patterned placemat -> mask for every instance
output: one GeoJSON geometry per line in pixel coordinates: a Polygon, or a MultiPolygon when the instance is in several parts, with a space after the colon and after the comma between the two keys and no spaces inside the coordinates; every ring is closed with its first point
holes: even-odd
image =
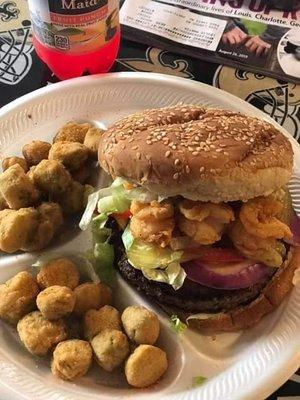
{"type": "MultiPolygon", "coordinates": [[[[241,98],[262,110],[273,118],[300,142],[300,85],[292,84],[245,71],[197,60],[170,52],[125,40],[122,40],[121,47],[113,71],[134,71],[153,72],[179,76],[184,78],[203,82],[227,91],[241,98]]],[[[33,48],[27,4],[25,0],[4,1],[0,0],[0,107],[25,94],[41,87],[58,81],[48,68],[37,57],[33,48]]],[[[300,369],[299,371],[268,399],[272,400],[300,400],[300,369]]]]}

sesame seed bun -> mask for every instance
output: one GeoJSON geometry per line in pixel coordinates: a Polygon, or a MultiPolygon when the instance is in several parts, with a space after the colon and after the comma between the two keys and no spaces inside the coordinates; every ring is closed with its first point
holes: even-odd
{"type": "Polygon", "coordinates": [[[234,112],[187,105],[150,110],[128,116],[111,126],[101,137],[99,151],[99,163],[113,178],[120,176],[135,184],[145,186],[149,191],[168,197],[179,195],[192,200],[219,202],[241,200],[246,201],[251,198],[268,194],[286,184],[291,177],[293,162],[293,154],[291,145],[287,138],[272,125],[262,120],[234,112]]]}

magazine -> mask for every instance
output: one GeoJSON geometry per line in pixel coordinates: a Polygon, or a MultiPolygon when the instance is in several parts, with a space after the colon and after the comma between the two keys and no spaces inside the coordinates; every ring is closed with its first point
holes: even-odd
{"type": "Polygon", "coordinates": [[[285,11],[272,9],[265,0],[125,0],[121,8],[120,15],[123,37],[179,53],[209,61],[246,69],[250,71],[296,83],[300,83],[300,10],[285,11]]]}

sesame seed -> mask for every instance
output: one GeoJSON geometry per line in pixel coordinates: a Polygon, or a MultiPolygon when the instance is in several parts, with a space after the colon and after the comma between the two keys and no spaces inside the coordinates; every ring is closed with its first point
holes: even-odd
{"type": "Polygon", "coordinates": [[[174,163],[177,167],[181,162],[179,159],[175,159],[174,163]]]}
{"type": "Polygon", "coordinates": [[[173,179],[176,180],[179,178],[179,173],[175,173],[173,176],[173,179]]]}
{"type": "Polygon", "coordinates": [[[176,145],[173,145],[171,148],[174,150],[178,149],[177,148],[176,145]]]}
{"type": "Polygon", "coordinates": [[[132,150],[137,150],[138,148],[138,146],[134,146],[133,145],[132,150]]]}
{"type": "Polygon", "coordinates": [[[204,166],[200,167],[199,171],[202,172],[203,172],[205,168],[203,167],[204,166]]]}
{"type": "Polygon", "coordinates": [[[166,150],[165,157],[169,158],[168,157],[171,155],[171,151],[169,149],[167,152],[166,150]]]}
{"type": "Polygon", "coordinates": [[[136,155],[137,159],[141,159],[141,153],[137,152],[136,155]]]}
{"type": "Polygon", "coordinates": [[[190,168],[187,164],[185,167],[185,170],[188,175],[190,172],[190,168]]]}
{"type": "Polygon", "coordinates": [[[198,151],[194,151],[193,150],[192,155],[196,156],[200,154],[199,153],[198,151]]]}

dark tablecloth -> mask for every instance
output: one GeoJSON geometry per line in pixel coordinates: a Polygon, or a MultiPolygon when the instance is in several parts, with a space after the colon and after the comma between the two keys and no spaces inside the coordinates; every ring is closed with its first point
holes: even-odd
{"type": "MultiPolygon", "coordinates": [[[[285,127],[290,134],[300,141],[300,85],[288,83],[245,71],[197,60],[157,48],[128,41],[122,40],[118,58],[112,71],[140,71],[153,72],[174,75],[206,83],[229,92],[241,98],[262,110],[273,118],[281,125],[285,127]]],[[[31,43],[30,21],[25,0],[0,1],[0,107],[25,94],[41,87],[58,81],[48,68],[37,57],[31,43]],[[9,17],[5,12],[4,3],[12,3],[11,7],[15,10],[14,16],[9,17]]],[[[268,399],[294,400],[300,400],[300,369],[283,386],[268,399]]]]}

